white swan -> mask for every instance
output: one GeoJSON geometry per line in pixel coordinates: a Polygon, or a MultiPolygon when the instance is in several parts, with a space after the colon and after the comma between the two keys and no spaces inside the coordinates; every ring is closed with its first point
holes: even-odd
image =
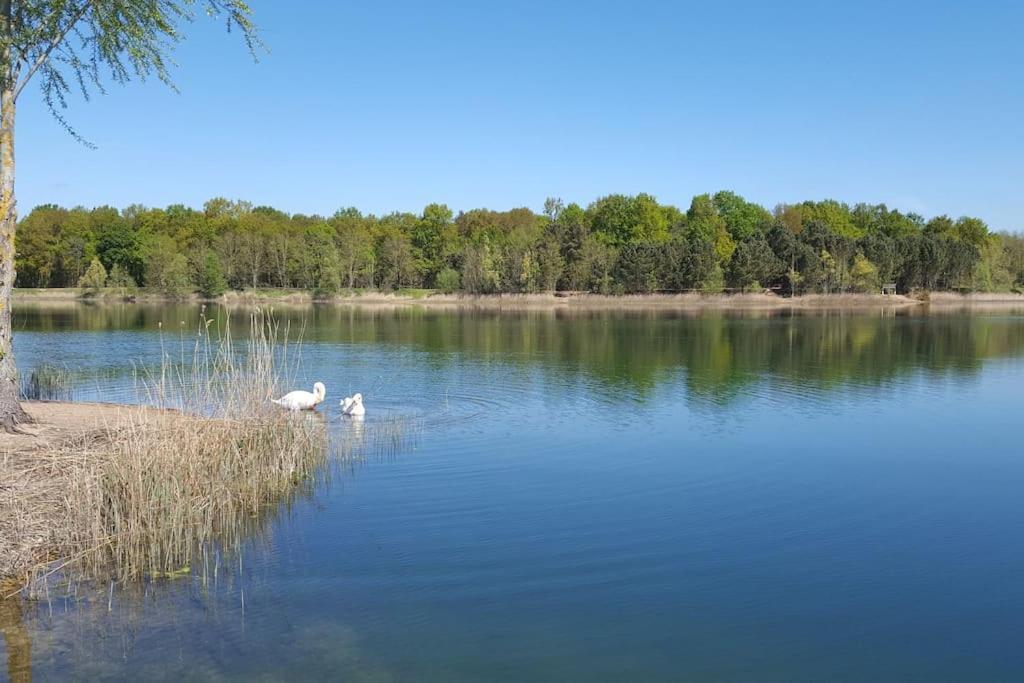
{"type": "Polygon", "coordinates": [[[354,396],[345,398],[341,403],[342,413],[349,416],[356,417],[361,417],[365,415],[365,407],[363,404],[363,399],[361,393],[356,393],[354,396]]]}
{"type": "Polygon", "coordinates": [[[315,406],[323,401],[326,395],[326,389],[324,383],[316,382],[312,393],[305,391],[293,391],[286,394],[279,399],[271,399],[272,402],[290,410],[294,411],[315,409],[315,406]]]}

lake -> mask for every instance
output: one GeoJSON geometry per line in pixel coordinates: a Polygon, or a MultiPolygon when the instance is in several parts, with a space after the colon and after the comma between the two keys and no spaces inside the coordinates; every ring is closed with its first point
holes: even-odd
{"type": "MultiPolygon", "coordinates": [[[[536,311],[492,312],[397,308],[307,307],[276,311],[303,340],[296,380],[301,389],[322,380],[328,389],[325,417],[340,433],[355,428],[339,416],[338,399],[361,390],[367,404],[366,432],[397,419],[414,426],[397,447],[336,463],[312,495],[292,503],[212,582],[196,576],[127,590],[57,593],[28,607],[22,618],[29,637],[32,673],[39,679],[452,681],[901,680],[1004,680],[1024,678],[1024,449],[1021,445],[1024,317],[1020,312],[710,313],[536,311]]],[[[159,361],[160,350],[191,343],[199,306],[22,305],[14,307],[17,358],[23,373],[46,362],[61,364],[75,375],[74,397],[81,400],[137,401],[135,369],[159,361]]]]}

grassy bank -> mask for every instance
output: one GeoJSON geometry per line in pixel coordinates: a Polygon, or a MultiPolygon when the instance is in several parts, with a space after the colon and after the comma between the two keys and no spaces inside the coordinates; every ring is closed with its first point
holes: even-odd
{"type": "Polygon", "coordinates": [[[245,351],[237,351],[227,334],[212,342],[208,323],[203,325],[187,358],[164,358],[159,374],[141,379],[150,406],[94,406],[70,404],[27,404],[37,421],[32,435],[13,435],[0,443],[0,575],[14,575],[26,582],[58,571],[78,577],[131,580],[187,574],[193,561],[212,546],[229,547],[278,506],[310,483],[327,456],[326,428],[316,416],[273,410],[267,399],[278,392],[288,353],[275,326],[256,316],[245,351]]]}

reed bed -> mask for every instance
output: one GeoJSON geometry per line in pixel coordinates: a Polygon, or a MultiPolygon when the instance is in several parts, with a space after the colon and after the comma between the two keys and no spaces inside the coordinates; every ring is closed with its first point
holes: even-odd
{"type": "Polygon", "coordinates": [[[53,574],[127,582],[188,574],[193,561],[237,544],[284,502],[312,486],[328,456],[327,429],[320,415],[288,413],[268,403],[278,391],[290,363],[287,336],[270,318],[256,311],[250,319],[250,334],[244,343],[235,343],[227,326],[220,329],[204,317],[194,340],[180,343],[177,359],[164,349],[159,369],[139,374],[149,405],[124,409],[101,430],[12,464],[7,454],[9,472],[37,485],[18,488],[17,506],[33,519],[0,520],[0,535],[22,540],[22,548],[0,548],[0,558],[9,550],[14,567],[33,548],[46,547],[46,556],[25,574],[28,580],[44,580],[53,574]],[[31,490],[39,499],[29,506],[24,499],[31,490]]]}

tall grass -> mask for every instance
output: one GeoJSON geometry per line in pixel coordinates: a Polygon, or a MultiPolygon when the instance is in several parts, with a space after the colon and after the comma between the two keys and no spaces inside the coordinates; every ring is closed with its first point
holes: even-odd
{"type": "Polygon", "coordinates": [[[67,400],[71,398],[71,374],[68,369],[57,365],[47,363],[39,366],[30,372],[22,382],[21,392],[24,399],[29,400],[67,400]]]}
{"type": "Polygon", "coordinates": [[[142,381],[153,408],[126,409],[101,435],[66,447],[66,455],[77,463],[63,500],[68,529],[61,555],[81,573],[126,581],[147,577],[175,576],[187,571],[199,552],[212,544],[229,545],[244,537],[265,514],[308,484],[327,458],[327,432],[320,415],[291,413],[273,408],[268,399],[277,392],[288,355],[287,337],[268,317],[256,312],[250,320],[250,333],[244,345],[234,343],[228,326],[218,329],[205,318],[190,349],[183,346],[176,361],[165,349],[159,370],[144,375],[142,381]]]}

